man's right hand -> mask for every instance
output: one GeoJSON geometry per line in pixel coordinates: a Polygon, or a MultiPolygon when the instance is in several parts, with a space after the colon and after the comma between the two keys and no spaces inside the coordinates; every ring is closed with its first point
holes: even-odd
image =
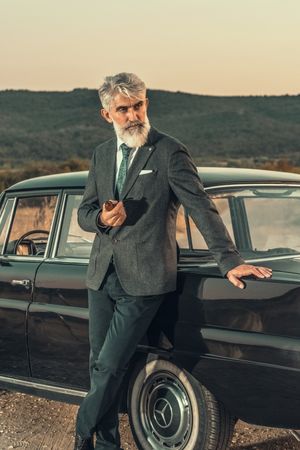
{"type": "Polygon", "coordinates": [[[109,200],[116,205],[114,207],[112,210],[108,211],[105,207],[105,203],[103,204],[101,213],[99,218],[100,218],[101,223],[99,224],[103,226],[103,225],[113,227],[121,226],[125,221],[127,216],[126,213],[124,206],[122,201],[119,202],[115,200],[109,200]]]}

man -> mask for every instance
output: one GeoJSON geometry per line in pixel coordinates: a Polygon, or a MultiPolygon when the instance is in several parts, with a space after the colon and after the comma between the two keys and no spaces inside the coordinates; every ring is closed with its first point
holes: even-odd
{"type": "Polygon", "coordinates": [[[128,362],[158,309],[165,293],[176,290],[177,259],[176,236],[176,217],[179,205],[183,204],[203,235],[223,275],[236,287],[243,288],[242,276],[253,275],[262,278],[271,276],[271,268],[246,265],[235,247],[213,203],[205,192],[196,169],[187,150],[182,143],[150,126],[147,114],[148,102],[145,85],[135,74],[122,73],[106,78],[98,93],[103,107],[100,115],[113,126],[117,137],[101,145],[95,150],[91,163],[87,185],[78,213],[78,222],[84,230],[96,233],[87,274],[89,306],[90,371],[91,387],[78,412],[76,429],[75,450],[86,450],[93,449],[92,435],[96,432],[96,449],[120,450],[120,438],[118,430],[118,393],[128,362]],[[106,203],[107,199],[112,201],[113,210],[106,203]]]}

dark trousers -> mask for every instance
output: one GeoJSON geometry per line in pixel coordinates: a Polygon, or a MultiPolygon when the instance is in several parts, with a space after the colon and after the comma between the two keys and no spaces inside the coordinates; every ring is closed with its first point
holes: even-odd
{"type": "Polygon", "coordinates": [[[96,433],[96,449],[120,450],[120,438],[118,428],[119,391],[130,359],[133,355],[139,342],[145,333],[157,311],[163,299],[163,295],[157,296],[130,296],[122,288],[112,264],[111,264],[101,287],[98,291],[88,290],[89,310],[90,371],[91,386],[78,411],[76,430],[84,439],[96,433]]]}

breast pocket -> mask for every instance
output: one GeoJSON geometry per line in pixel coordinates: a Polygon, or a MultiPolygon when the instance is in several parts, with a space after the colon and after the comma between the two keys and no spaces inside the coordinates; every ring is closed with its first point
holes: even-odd
{"type": "Polygon", "coordinates": [[[157,173],[158,173],[157,169],[146,169],[141,171],[137,179],[137,183],[140,188],[143,189],[143,193],[144,192],[148,190],[152,190],[155,189],[157,180],[157,173]]]}

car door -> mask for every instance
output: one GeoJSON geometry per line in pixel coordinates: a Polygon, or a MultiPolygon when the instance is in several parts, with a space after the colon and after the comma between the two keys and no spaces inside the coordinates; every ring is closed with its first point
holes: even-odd
{"type": "Polygon", "coordinates": [[[176,332],[178,351],[199,354],[203,358],[197,369],[203,382],[239,417],[260,423],[282,424],[282,410],[286,411],[285,416],[286,423],[297,423],[300,403],[299,381],[300,367],[300,242],[298,236],[298,229],[300,221],[300,187],[278,186],[237,187],[227,191],[216,189],[212,196],[232,238],[247,263],[273,268],[272,278],[260,279],[252,276],[243,278],[247,288],[243,290],[234,287],[227,279],[222,277],[216,263],[210,258],[206,243],[189,217],[192,252],[180,260],[179,275],[181,290],[178,309],[179,313],[176,332]],[[270,398],[277,400],[277,408],[270,402],[270,398]]]}
{"type": "Polygon", "coordinates": [[[23,193],[11,193],[7,195],[4,201],[0,222],[0,348],[1,355],[0,360],[0,374],[12,376],[30,376],[30,367],[28,363],[27,332],[26,318],[29,304],[32,300],[32,296],[35,276],[37,269],[45,257],[48,245],[57,202],[57,194],[41,193],[37,194],[21,192],[23,193]]]}
{"type": "Polygon", "coordinates": [[[77,210],[82,197],[82,191],[66,190],[63,195],[63,200],[54,245],[49,256],[38,268],[36,277],[33,301],[30,305],[28,315],[28,338],[30,350],[30,360],[32,371],[32,376],[53,383],[88,389],[89,384],[89,373],[88,369],[89,355],[88,330],[88,310],[87,291],[85,283],[86,272],[94,234],[84,232],[77,223],[77,210]]]}
{"type": "Polygon", "coordinates": [[[259,279],[253,276],[243,278],[247,288],[243,290],[235,288],[226,278],[218,277],[218,268],[213,260],[205,262],[205,257],[209,258],[207,247],[202,236],[196,228],[191,218],[189,220],[192,244],[194,255],[189,259],[198,257],[200,272],[209,274],[211,280],[207,281],[201,292],[202,297],[207,300],[205,315],[207,323],[232,329],[268,334],[285,337],[300,338],[300,329],[298,325],[300,318],[300,296],[298,288],[300,281],[300,268],[297,264],[300,254],[300,241],[298,237],[298,230],[300,222],[300,187],[277,186],[275,187],[261,186],[243,188],[236,188],[230,192],[216,191],[212,196],[231,237],[242,256],[250,264],[274,267],[273,278],[265,279],[259,279]]]}

